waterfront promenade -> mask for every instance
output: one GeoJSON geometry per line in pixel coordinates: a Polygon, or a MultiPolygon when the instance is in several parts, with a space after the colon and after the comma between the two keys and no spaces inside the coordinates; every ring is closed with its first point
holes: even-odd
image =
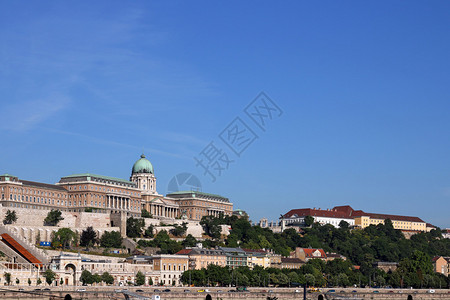
{"type": "MultiPolygon", "coordinates": [[[[2,287],[0,293],[0,299],[10,300],[47,299],[51,300],[62,299],[68,294],[74,299],[126,299],[127,295],[131,299],[151,299],[152,296],[159,295],[161,300],[170,299],[187,299],[198,300],[205,299],[208,294],[211,295],[212,300],[245,299],[266,299],[275,297],[279,300],[286,299],[303,299],[303,289],[287,288],[251,288],[246,292],[237,292],[231,288],[170,288],[170,292],[164,292],[165,287],[80,287],[76,288],[64,287],[65,288],[53,287],[46,291],[44,286],[39,291],[34,287],[23,287],[19,290],[20,287],[2,287]]],[[[355,300],[362,299],[385,300],[394,299],[417,300],[450,299],[450,289],[435,290],[433,294],[427,289],[416,290],[406,289],[374,289],[332,288],[330,289],[324,289],[319,292],[307,293],[306,298],[310,300],[333,299],[351,299],[355,300]]]]}

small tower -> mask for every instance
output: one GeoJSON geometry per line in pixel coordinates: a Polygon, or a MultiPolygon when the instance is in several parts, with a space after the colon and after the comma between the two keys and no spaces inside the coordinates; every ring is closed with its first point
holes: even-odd
{"type": "Polygon", "coordinates": [[[132,168],[132,172],[131,174],[130,181],[136,183],[138,188],[142,191],[142,194],[153,195],[157,195],[156,186],[156,178],[154,175],[154,170],[152,165],[150,161],[146,159],[144,154],[142,154],[140,159],[135,162],[132,168]]]}

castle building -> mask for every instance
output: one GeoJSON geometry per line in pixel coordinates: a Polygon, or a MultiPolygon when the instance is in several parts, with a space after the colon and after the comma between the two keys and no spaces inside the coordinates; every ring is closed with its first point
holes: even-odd
{"type": "MultiPolygon", "coordinates": [[[[134,163],[129,180],[87,173],[63,176],[57,184],[49,184],[24,180],[9,174],[0,175],[0,204],[5,207],[44,210],[56,209],[74,213],[86,211],[108,213],[122,218],[111,218],[111,223],[115,221],[123,223],[123,218],[131,216],[139,217],[143,209],[147,210],[153,217],[165,219],[184,218],[190,220],[199,220],[206,215],[231,215],[233,211],[233,205],[228,198],[217,195],[200,192],[193,192],[189,191],[172,193],[165,196],[157,192],[154,168],[150,161],[143,155],[134,163]]],[[[120,224],[111,224],[112,227],[120,224]]]]}
{"type": "Polygon", "coordinates": [[[361,210],[355,210],[350,206],[346,205],[344,206],[337,206],[331,209],[323,210],[319,208],[292,209],[280,218],[285,225],[290,226],[301,226],[305,224],[305,217],[310,216],[314,218],[314,221],[323,225],[328,224],[338,227],[341,221],[345,221],[351,226],[363,228],[373,225],[377,225],[385,222],[386,219],[390,219],[394,228],[404,231],[413,231],[411,232],[427,231],[427,223],[417,217],[374,213],[368,213],[361,210]]]}

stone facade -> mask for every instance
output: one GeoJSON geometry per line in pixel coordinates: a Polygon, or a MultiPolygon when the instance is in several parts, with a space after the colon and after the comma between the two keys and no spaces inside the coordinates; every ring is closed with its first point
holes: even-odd
{"type": "Polygon", "coordinates": [[[147,210],[153,217],[162,220],[167,220],[181,219],[199,221],[203,216],[210,215],[217,216],[222,215],[232,215],[233,205],[228,198],[217,195],[200,192],[177,192],[164,196],[157,193],[156,186],[156,179],[152,164],[143,155],[133,166],[130,181],[123,179],[87,173],[63,176],[57,184],[49,184],[24,180],[12,175],[6,174],[0,175],[0,204],[4,207],[11,210],[20,210],[18,224],[29,226],[42,226],[41,220],[52,209],[59,210],[67,213],[60,225],[67,227],[72,224],[77,227],[90,226],[99,223],[99,227],[120,227],[124,233],[123,219],[131,216],[140,217],[143,209],[147,210]],[[104,215],[80,215],[86,212],[96,212],[104,215]],[[39,217],[35,219],[24,217],[31,214],[39,217]]]}

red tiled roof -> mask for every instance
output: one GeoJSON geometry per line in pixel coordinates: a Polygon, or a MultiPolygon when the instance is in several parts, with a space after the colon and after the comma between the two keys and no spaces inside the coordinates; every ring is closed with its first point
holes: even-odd
{"type": "Polygon", "coordinates": [[[282,217],[288,218],[294,216],[292,215],[296,215],[300,217],[309,216],[331,217],[338,218],[349,218],[349,216],[344,212],[330,210],[326,210],[316,209],[307,208],[305,209],[295,209],[291,210],[282,217]]]}
{"type": "Polygon", "coordinates": [[[183,249],[179,251],[175,254],[180,255],[187,255],[193,250],[191,249],[183,249]]]}
{"type": "Polygon", "coordinates": [[[384,214],[372,213],[367,213],[361,210],[354,210],[350,205],[343,206],[336,206],[332,209],[328,210],[314,209],[309,208],[299,209],[292,209],[282,217],[289,218],[296,214],[298,217],[313,216],[323,217],[338,218],[345,218],[349,219],[362,216],[367,216],[374,219],[389,219],[398,221],[419,222],[424,223],[424,221],[417,217],[384,214]]]}
{"type": "Polygon", "coordinates": [[[321,255],[320,257],[325,258],[327,257],[326,254],[323,249],[304,248],[303,249],[304,253],[305,252],[306,257],[311,258],[316,256],[312,256],[314,255],[312,254],[318,250],[319,251],[321,255]]]}

